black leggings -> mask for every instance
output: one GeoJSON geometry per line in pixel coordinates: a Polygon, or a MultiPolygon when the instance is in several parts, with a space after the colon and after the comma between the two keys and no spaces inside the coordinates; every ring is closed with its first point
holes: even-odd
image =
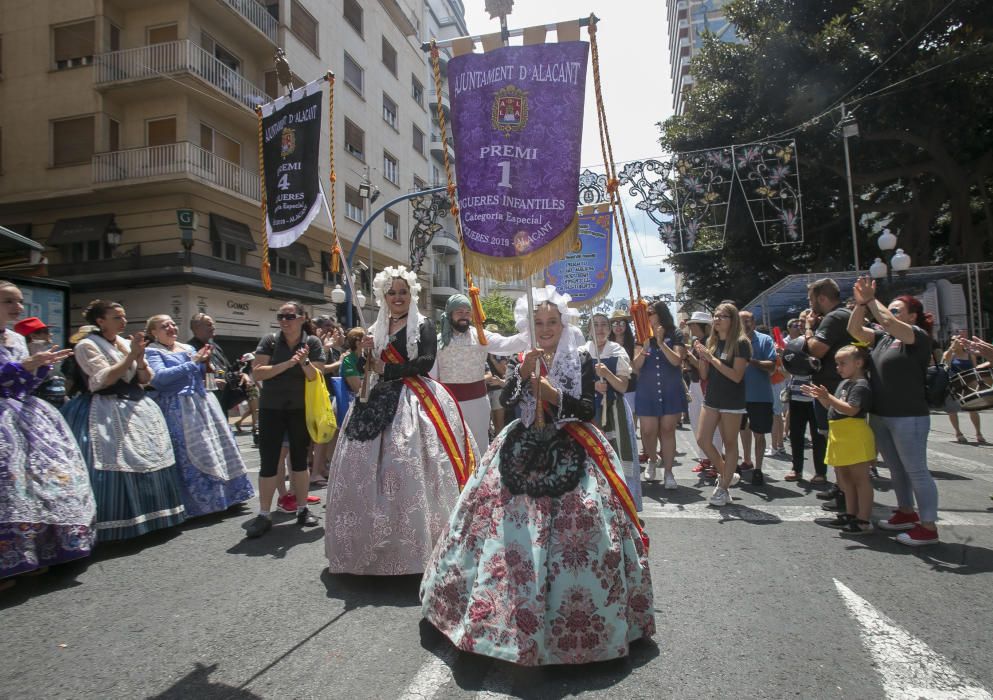
{"type": "Polygon", "coordinates": [[[826,438],[818,432],[815,419],[813,402],[789,401],[790,415],[789,424],[793,469],[798,476],[802,474],[804,459],[804,445],[808,424],[810,429],[815,474],[826,476],[827,470],[823,460],[826,450],[826,438]]]}
{"type": "Polygon", "coordinates": [[[259,431],[260,477],[273,477],[277,475],[279,459],[284,438],[288,436],[291,469],[295,472],[306,471],[311,439],[306,424],[305,409],[284,410],[263,408],[258,411],[259,431]]]}

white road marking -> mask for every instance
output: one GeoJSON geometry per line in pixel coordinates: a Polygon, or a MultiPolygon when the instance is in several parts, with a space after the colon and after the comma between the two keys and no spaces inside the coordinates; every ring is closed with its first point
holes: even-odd
{"type": "Polygon", "coordinates": [[[431,657],[421,668],[399,697],[399,700],[431,700],[443,686],[453,679],[451,668],[457,654],[456,650],[451,646],[446,644],[441,651],[431,657]]]}
{"type": "MultiPolygon", "coordinates": [[[[927,448],[928,465],[931,470],[942,470],[946,467],[953,471],[962,473],[971,477],[993,483],[993,471],[990,467],[989,460],[985,463],[976,460],[964,458],[939,450],[927,448]]],[[[993,456],[993,451],[984,454],[988,459],[993,456]]]]}
{"type": "Polygon", "coordinates": [[[908,633],[835,578],[834,583],[850,614],[859,625],[862,642],[871,655],[882,677],[884,691],[888,699],[897,700],[925,699],[930,700],[992,700],[993,695],[975,681],[959,675],[947,660],[922,641],[908,633]]]}
{"type": "MultiPolygon", "coordinates": [[[[659,503],[643,496],[643,511],[639,515],[645,519],[674,519],[739,520],[751,522],[811,522],[816,519],[833,517],[833,513],[826,511],[815,505],[784,505],[764,503],[749,505],[742,504],[739,496],[733,505],[721,508],[713,507],[705,503],[682,504],[672,503],[659,503]]],[[[989,527],[993,525],[993,514],[980,512],[972,513],[968,516],[957,513],[939,511],[939,521],[944,525],[989,527]]],[[[892,512],[889,508],[879,506],[874,512],[874,518],[888,518],[892,512]]]]}

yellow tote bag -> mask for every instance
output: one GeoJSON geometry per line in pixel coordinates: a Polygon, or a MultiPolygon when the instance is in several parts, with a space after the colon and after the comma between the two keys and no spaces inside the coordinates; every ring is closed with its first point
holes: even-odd
{"type": "Polygon", "coordinates": [[[337,431],[337,423],[323,374],[319,371],[313,380],[307,380],[305,386],[305,411],[307,428],[311,438],[315,443],[322,444],[330,442],[337,431]]]}

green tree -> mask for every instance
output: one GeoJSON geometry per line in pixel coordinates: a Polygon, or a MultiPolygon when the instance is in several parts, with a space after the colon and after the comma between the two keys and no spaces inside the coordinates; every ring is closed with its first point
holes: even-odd
{"type": "Polygon", "coordinates": [[[683,274],[689,294],[712,304],[727,297],[744,302],[787,274],[851,269],[853,261],[842,143],[837,128],[842,100],[855,112],[861,135],[850,140],[859,232],[860,261],[865,269],[878,252],[872,237],[885,225],[899,235],[899,243],[917,265],[980,261],[993,254],[993,15],[986,0],[855,0],[732,0],[725,9],[744,43],[726,43],[709,36],[690,66],[694,79],[683,114],[660,123],[662,146],[670,153],[758,141],[802,125],[787,136],[796,137],[803,202],[805,243],[764,248],[759,246],[747,210],[739,198],[728,222],[725,251],[676,256],[672,265],[683,274]]]}
{"type": "Polygon", "coordinates": [[[487,318],[486,324],[496,324],[500,333],[506,335],[510,335],[517,332],[515,325],[513,312],[514,302],[511,298],[498,293],[494,293],[482,297],[480,301],[487,318]]]}

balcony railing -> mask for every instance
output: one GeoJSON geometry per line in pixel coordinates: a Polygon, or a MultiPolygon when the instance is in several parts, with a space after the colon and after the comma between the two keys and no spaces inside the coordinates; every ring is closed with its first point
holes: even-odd
{"type": "Polygon", "coordinates": [[[190,142],[180,142],[171,144],[96,154],[92,159],[93,183],[121,183],[151,178],[166,179],[171,176],[200,178],[219,187],[255,200],[260,200],[259,180],[257,175],[190,142]]]}
{"type": "Polygon", "coordinates": [[[461,280],[450,276],[446,274],[436,274],[433,276],[432,283],[433,287],[440,287],[456,289],[461,289],[461,280]]]}
{"type": "Polygon", "coordinates": [[[96,57],[96,84],[100,85],[141,80],[186,73],[192,74],[252,110],[258,105],[271,101],[264,91],[236,72],[198,45],[189,40],[178,40],[164,43],[107,53],[96,57]]]}
{"type": "Polygon", "coordinates": [[[220,0],[232,8],[263,33],[274,44],[278,43],[278,23],[269,12],[267,8],[256,0],[220,0]]]}

